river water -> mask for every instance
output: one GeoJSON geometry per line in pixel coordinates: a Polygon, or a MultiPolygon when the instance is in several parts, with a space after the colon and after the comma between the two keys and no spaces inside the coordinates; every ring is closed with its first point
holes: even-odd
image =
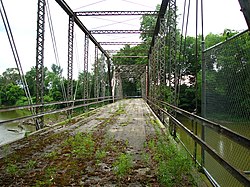
{"type": "MultiPolygon", "coordinates": [[[[248,149],[238,144],[233,141],[222,135],[217,133],[211,129],[206,127],[205,130],[205,142],[211,147],[224,159],[228,162],[235,167],[240,169],[242,171],[250,171],[250,153],[248,149]]],[[[205,167],[212,176],[217,182],[221,186],[229,187],[242,186],[230,173],[226,170],[211,156],[205,152],[205,167]]],[[[220,125],[222,125],[250,139],[250,123],[225,123],[220,125]]],[[[190,152],[193,154],[195,149],[194,150],[195,145],[194,142],[185,132],[178,128],[177,132],[180,138],[184,143],[190,152]]],[[[189,129],[195,131],[195,123],[192,124],[192,122],[186,118],[182,116],[178,116],[178,120],[179,120],[189,129]]],[[[197,158],[200,162],[201,158],[201,147],[197,144],[197,158]]],[[[197,135],[201,138],[201,124],[197,124],[197,135]]]]}
{"type": "MultiPolygon", "coordinates": [[[[35,131],[35,126],[27,125],[21,125],[21,127],[20,128],[19,123],[12,123],[10,124],[4,124],[0,125],[0,145],[16,140],[25,136],[25,132],[31,132],[35,131]]],[[[16,110],[16,111],[1,112],[0,115],[0,121],[2,121],[19,117],[29,114],[29,112],[27,111],[16,110]]]]}

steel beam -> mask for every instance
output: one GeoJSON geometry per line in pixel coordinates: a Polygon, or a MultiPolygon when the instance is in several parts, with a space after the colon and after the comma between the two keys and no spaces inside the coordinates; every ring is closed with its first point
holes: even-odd
{"type": "MultiPolygon", "coordinates": [[[[176,31],[176,21],[177,17],[176,12],[177,9],[176,4],[176,0],[170,0],[169,3],[167,18],[168,36],[168,76],[169,86],[170,96],[169,101],[171,105],[177,106],[177,99],[178,79],[178,71],[176,59],[177,55],[176,31]]],[[[169,124],[169,128],[170,134],[176,137],[176,126],[170,119],[169,124]]],[[[170,114],[176,117],[176,112],[173,110],[169,110],[170,114]]]]}
{"type": "Polygon", "coordinates": [[[112,56],[112,58],[147,58],[149,56],[112,56]]]}
{"type": "MultiPolygon", "coordinates": [[[[134,49],[135,52],[147,53],[149,51],[147,50],[134,49]]],[[[119,50],[106,50],[106,52],[110,53],[111,54],[112,53],[116,53],[121,51],[119,50]]]]}
{"type": "Polygon", "coordinates": [[[98,48],[99,47],[95,46],[95,59],[94,70],[95,78],[95,82],[94,87],[95,85],[94,92],[94,97],[97,98],[99,97],[100,84],[99,79],[99,68],[98,53],[98,48]]]}
{"type": "Polygon", "coordinates": [[[68,15],[74,17],[74,20],[75,22],[84,33],[88,35],[90,40],[97,46],[98,46],[99,50],[108,58],[110,58],[109,54],[104,50],[89,31],[83,24],[80,20],[75,14],[64,0],[55,0],[68,15]]]}
{"type": "MultiPolygon", "coordinates": [[[[162,18],[160,22],[160,28],[158,37],[159,43],[158,49],[159,55],[159,70],[160,84],[161,88],[166,85],[166,49],[166,25],[165,18],[162,18]]],[[[163,97],[164,91],[165,90],[161,90],[161,97],[163,97]]]]}
{"type": "Polygon", "coordinates": [[[158,11],[78,11],[80,12],[75,12],[75,15],[78,16],[126,16],[130,15],[134,16],[141,15],[158,15],[158,11]]]}
{"type": "MultiPolygon", "coordinates": [[[[67,92],[67,100],[73,100],[73,48],[74,30],[74,17],[70,16],[69,16],[68,33],[68,70],[67,77],[68,81],[67,92]]],[[[72,111],[70,109],[68,112],[68,115],[71,115],[72,111]]]]}
{"type": "Polygon", "coordinates": [[[155,38],[158,35],[160,27],[160,22],[163,17],[164,19],[164,16],[166,12],[169,1],[170,0],[162,0],[161,6],[160,9],[157,20],[156,25],[154,31],[153,37],[152,38],[150,47],[149,52],[149,54],[151,54],[153,46],[154,46],[155,38]]]}
{"type": "Polygon", "coordinates": [[[90,30],[90,33],[93,34],[151,34],[154,32],[152,31],[133,30],[90,30]]]}
{"type": "Polygon", "coordinates": [[[103,97],[105,97],[106,87],[105,72],[105,58],[103,52],[101,55],[99,67],[100,67],[99,78],[101,86],[101,90],[100,88],[101,92],[100,95],[103,97]]]}
{"type": "Polygon", "coordinates": [[[112,81],[111,72],[111,60],[109,57],[107,60],[108,75],[108,80],[109,88],[110,96],[112,93],[112,86],[111,79],[112,81]]]}
{"type": "Polygon", "coordinates": [[[143,42],[99,42],[100,45],[138,45],[143,44],[143,42]]]}
{"type": "Polygon", "coordinates": [[[177,100],[176,95],[177,97],[177,92],[178,84],[177,86],[178,80],[176,58],[176,52],[177,48],[176,39],[176,21],[177,17],[176,12],[176,0],[170,0],[169,5],[168,14],[168,18],[167,22],[168,26],[168,32],[169,58],[169,62],[168,66],[169,68],[168,73],[169,77],[168,77],[170,84],[169,83],[171,94],[171,99],[170,104],[177,106],[177,100]]]}
{"type": "Polygon", "coordinates": [[[89,46],[89,35],[86,34],[85,36],[84,51],[84,78],[83,83],[84,91],[83,95],[84,99],[87,99],[88,97],[88,88],[89,90],[88,85],[88,62],[89,46]]]}
{"type": "MultiPolygon", "coordinates": [[[[43,104],[44,100],[44,52],[44,46],[45,26],[45,0],[38,0],[37,22],[37,30],[36,49],[36,104],[43,104]]],[[[43,116],[36,118],[36,130],[43,128],[44,124],[44,120],[43,116]]],[[[41,106],[36,108],[36,114],[38,114],[44,112],[44,108],[45,107],[41,106]]]]}
{"type": "Polygon", "coordinates": [[[242,11],[248,26],[248,30],[250,31],[250,0],[238,0],[241,7],[241,11],[242,11]]]}

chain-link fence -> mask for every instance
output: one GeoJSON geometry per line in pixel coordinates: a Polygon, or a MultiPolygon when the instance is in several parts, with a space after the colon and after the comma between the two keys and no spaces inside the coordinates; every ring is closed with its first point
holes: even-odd
{"type": "MultiPolygon", "coordinates": [[[[248,31],[245,31],[233,37],[206,50],[204,54],[206,66],[205,73],[205,102],[204,109],[206,118],[216,122],[223,126],[228,128],[246,137],[250,138],[250,52],[250,36],[248,31]]],[[[237,144],[230,139],[207,128],[205,128],[205,140],[222,158],[241,171],[248,173],[250,169],[250,154],[249,149],[243,147],[237,144]]],[[[240,186],[240,183],[225,169],[208,154],[205,151],[205,167],[217,182],[219,185],[226,186],[240,186]]]]}
{"type": "Polygon", "coordinates": [[[205,110],[205,114],[206,118],[216,121],[225,126],[243,135],[250,137],[250,84],[250,37],[249,32],[245,31],[226,41],[208,49],[205,52],[206,70],[205,68],[206,75],[205,90],[206,94],[205,103],[206,101],[205,110]]]}

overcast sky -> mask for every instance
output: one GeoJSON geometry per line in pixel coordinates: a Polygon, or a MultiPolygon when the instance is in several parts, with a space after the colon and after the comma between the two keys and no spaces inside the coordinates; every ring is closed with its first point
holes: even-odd
{"type": "MultiPolygon", "coordinates": [[[[35,66],[36,31],[37,5],[37,0],[2,0],[5,6],[16,44],[23,68],[25,72],[30,70],[31,66],[35,66]]],[[[210,32],[218,34],[222,32],[226,28],[242,31],[248,28],[241,12],[238,0],[204,0],[204,23],[205,35],[210,32]]],[[[75,11],[106,10],[155,10],[156,5],[161,3],[161,0],[76,0],[66,0],[69,6],[75,11]]],[[[49,2],[58,50],[60,63],[64,70],[64,75],[66,75],[67,65],[67,43],[68,21],[68,17],[54,0],[49,0],[49,2]]],[[[140,16],[117,16],[109,17],[105,17],[80,17],[82,21],[89,30],[98,29],[98,30],[107,29],[140,29],[140,16]]],[[[2,19],[0,19],[0,74],[8,68],[12,67],[16,67],[15,63],[3,24],[2,19]]],[[[77,47],[74,48],[74,78],[77,78],[77,72],[83,69],[83,57],[84,35],[76,25],[75,30],[75,36],[77,47]]],[[[45,43],[45,58],[44,65],[50,67],[55,61],[47,19],[46,20],[45,43]]],[[[140,41],[139,35],[128,35],[94,35],[98,42],[117,41],[140,41]]],[[[194,36],[195,32],[195,1],[192,0],[188,34],[194,36]]],[[[94,60],[94,46],[90,41],[90,51],[89,55],[90,63],[90,69],[94,60]]],[[[179,14],[183,13],[183,0],[177,0],[179,14]]],[[[102,46],[106,49],[118,49],[124,46],[102,46]]],[[[178,21],[181,22],[181,14],[178,21]]],[[[201,31],[199,26],[199,32],[201,31]]]]}

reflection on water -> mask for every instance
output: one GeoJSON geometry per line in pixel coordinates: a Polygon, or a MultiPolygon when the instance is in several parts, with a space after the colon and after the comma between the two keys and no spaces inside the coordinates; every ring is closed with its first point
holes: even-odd
{"type": "MultiPolygon", "coordinates": [[[[4,124],[0,125],[0,145],[13,141],[20,138],[24,137],[26,131],[27,132],[31,132],[35,131],[35,127],[34,126],[26,125],[21,125],[20,127],[19,123],[12,123],[10,124],[4,124]]],[[[24,116],[30,113],[27,111],[16,110],[16,111],[1,112],[0,115],[0,121],[2,121],[15,118],[24,116]]]]}
{"type": "MultiPolygon", "coordinates": [[[[248,149],[238,144],[226,137],[222,135],[217,133],[209,128],[205,127],[205,140],[207,144],[211,147],[224,159],[232,165],[242,171],[250,171],[250,153],[248,149]]],[[[242,186],[237,180],[233,178],[231,174],[227,171],[216,161],[207,153],[205,153],[205,167],[215,180],[222,186],[242,186]]],[[[229,124],[231,125],[226,124],[227,128],[233,127],[232,131],[233,130],[240,134],[245,135],[249,138],[250,134],[250,124],[229,124]]],[[[194,151],[194,142],[185,132],[178,128],[178,133],[181,139],[187,147],[192,154],[194,151]]],[[[190,120],[182,116],[178,116],[178,120],[182,122],[186,127],[193,131],[194,131],[195,127],[190,120]]],[[[201,124],[197,124],[197,135],[201,138],[201,124]]],[[[199,145],[198,147],[197,156],[199,162],[201,157],[201,150],[199,145]]]]}

